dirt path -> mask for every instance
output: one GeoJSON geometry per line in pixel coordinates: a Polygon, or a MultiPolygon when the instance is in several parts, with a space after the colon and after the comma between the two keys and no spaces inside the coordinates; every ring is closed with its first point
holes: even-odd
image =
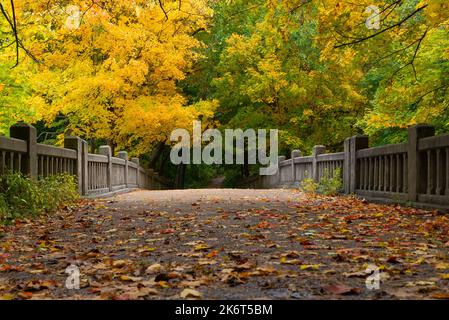
{"type": "Polygon", "coordinates": [[[312,197],[288,190],[242,190],[210,189],[176,191],[140,191],[108,199],[85,203],[79,208],[0,229],[0,297],[7,299],[51,298],[66,299],[174,299],[181,298],[230,299],[365,299],[449,298],[449,218],[434,212],[371,204],[348,197],[334,198],[312,197]],[[67,266],[74,264],[80,269],[81,290],[69,290],[65,287],[67,266]],[[368,264],[380,268],[380,290],[368,290],[366,286],[366,271],[368,264]]]}
{"type": "Polygon", "coordinates": [[[218,189],[223,187],[223,184],[225,180],[225,177],[216,177],[211,180],[208,185],[208,189],[218,189]]]}

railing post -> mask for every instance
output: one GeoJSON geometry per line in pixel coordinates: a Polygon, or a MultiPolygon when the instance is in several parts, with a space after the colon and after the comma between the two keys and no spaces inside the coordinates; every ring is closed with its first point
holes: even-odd
{"type": "Polygon", "coordinates": [[[100,146],[99,149],[99,154],[106,156],[107,156],[108,160],[107,175],[107,184],[110,192],[111,190],[112,192],[112,154],[111,147],[106,145],[104,146],[100,146]]]}
{"type": "Polygon", "coordinates": [[[356,193],[358,175],[359,173],[357,166],[357,159],[356,154],[358,150],[365,149],[369,147],[369,140],[368,136],[362,135],[357,135],[350,138],[350,155],[349,170],[350,178],[349,193],[356,193]]]}
{"type": "Polygon", "coordinates": [[[131,158],[131,162],[135,163],[137,165],[136,176],[136,184],[139,189],[140,187],[139,181],[140,173],[140,162],[139,158],[133,157],[135,158],[131,158]]]}
{"type": "Polygon", "coordinates": [[[294,150],[291,152],[292,166],[292,181],[295,182],[297,180],[295,164],[294,162],[295,158],[297,158],[301,157],[301,151],[299,150],[294,150]]]}
{"type": "Polygon", "coordinates": [[[87,161],[88,147],[87,142],[78,137],[70,136],[66,136],[64,140],[64,148],[75,150],[77,154],[77,158],[74,171],[77,178],[78,184],[78,190],[81,195],[86,195],[88,191],[88,172],[87,161]]]}
{"type": "Polygon", "coordinates": [[[82,140],[82,175],[82,179],[83,195],[87,195],[88,193],[88,187],[89,183],[88,176],[89,178],[88,171],[88,162],[89,146],[87,142],[88,141],[82,140]]]}
{"type": "Polygon", "coordinates": [[[128,153],[125,151],[120,151],[118,154],[118,158],[124,159],[125,161],[125,170],[124,172],[125,184],[127,188],[129,183],[128,178],[128,153]]]}
{"type": "Polygon", "coordinates": [[[343,173],[343,177],[344,193],[346,194],[350,194],[351,192],[351,155],[350,150],[351,142],[351,138],[346,138],[344,142],[344,158],[343,173]]]}
{"type": "Polygon", "coordinates": [[[419,140],[426,137],[434,136],[435,132],[434,127],[426,125],[416,125],[408,128],[408,200],[412,202],[418,201],[418,196],[422,189],[426,187],[427,183],[426,178],[426,169],[423,165],[423,162],[419,152],[419,140]]]}
{"type": "Polygon", "coordinates": [[[27,152],[25,156],[21,161],[21,172],[28,176],[32,179],[37,179],[38,173],[38,167],[37,144],[37,133],[36,128],[32,126],[25,123],[18,123],[10,127],[10,136],[17,139],[24,140],[27,144],[27,152]]]}
{"type": "Polygon", "coordinates": [[[279,156],[278,159],[278,169],[276,175],[276,182],[275,186],[279,186],[280,185],[282,181],[281,172],[281,165],[280,167],[281,162],[285,161],[286,160],[286,156],[279,156]]]}
{"type": "Polygon", "coordinates": [[[312,176],[314,181],[318,183],[319,181],[319,174],[318,159],[318,155],[323,154],[327,151],[326,150],[325,146],[319,145],[313,147],[312,154],[313,159],[312,166],[312,176]]]}

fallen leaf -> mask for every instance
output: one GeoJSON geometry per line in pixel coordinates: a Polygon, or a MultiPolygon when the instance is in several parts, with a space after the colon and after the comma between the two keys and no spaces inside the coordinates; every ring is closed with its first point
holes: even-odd
{"type": "Polygon", "coordinates": [[[449,293],[445,292],[446,293],[436,293],[432,295],[432,298],[437,299],[449,299],[449,293]]]}
{"type": "Polygon", "coordinates": [[[158,273],[162,270],[162,266],[160,264],[156,263],[157,264],[154,264],[148,267],[145,272],[147,273],[145,274],[154,274],[158,273]]]}
{"type": "Polygon", "coordinates": [[[200,245],[196,245],[194,248],[194,251],[205,251],[211,249],[211,246],[210,246],[206,244],[198,244],[200,245]]]}
{"type": "Polygon", "coordinates": [[[302,270],[319,270],[321,266],[320,264],[315,264],[317,265],[301,265],[300,268],[302,270]]]}
{"type": "Polygon", "coordinates": [[[182,299],[193,298],[201,298],[202,296],[202,294],[198,291],[191,289],[185,289],[181,292],[180,296],[182,299]]]}
{"type": "Polygon", "coordinates": [[[113,262],[112,265],[113,267],[118,268],[122,268],[127,265],[127,261],[125,260],[117,260],[113,262]]]}
{"type": "Polygon", "coordinates": [[[358,294],[360,293],[360,289],[358,288],[350,287],[345,285],[339,284],[335,285],[332,285],[324,287],[325,290],[333,294],[340,295],[347,295],[358,294]]]}

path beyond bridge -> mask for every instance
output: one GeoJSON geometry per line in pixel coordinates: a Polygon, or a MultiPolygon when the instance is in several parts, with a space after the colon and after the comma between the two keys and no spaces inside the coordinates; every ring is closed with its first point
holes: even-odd
{"type": "Polygon", "coordinates": [[[225,299],[321,299],[325,298],[346,299],[448,298],[449,242],[449,222],[447,217],[437,212],[374,204],[350,197],[322,197],[305,195],[293,190],[248,190],[204,189],[206,190],[139,191],[102,200],[86,201],[79,207],[37,220],[6,227],[0,239],[0,297],[26,299],[37,298],[86,299],[176,299],[182,298],[225,299]],[[67,276],[65,270],[70,264],[80,268],[80,290],[69,290],[65,287],[67,276]],[[380,269],[380,290],[368,290],[366,284],[368,264],[376,266],[380,269]]]}

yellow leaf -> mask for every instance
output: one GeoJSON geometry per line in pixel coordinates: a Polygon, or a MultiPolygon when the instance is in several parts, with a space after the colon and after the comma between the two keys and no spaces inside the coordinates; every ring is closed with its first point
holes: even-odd
{"type": "Polygon", "coordinates": [[[202,251],[207,250],[211,248],[209,245],[205,244],[200,244],[194,247],[195,252],[196,251],[202,251]]]}
{"type": "Polygon", "coordinates": [[[302,270],[319,270],[321,265],[319,264],[315,264],[317,265],[301,265],[300,268],[302,270]]]}
{"type": "Polygon", "coordinates": [[[0,300],[12,300],[14,299],[14,295],[10,294],[6,294],[2,296],[0,296],[0,300]]]}
{"type": "Polygon", "coordinates": [[[285,257],[281,257],[280,262],[282,264],[290,265],[299,264],[301,263],[301,261],[296,259],[288,260],[287,257],[283,256],[285,257]]]}

